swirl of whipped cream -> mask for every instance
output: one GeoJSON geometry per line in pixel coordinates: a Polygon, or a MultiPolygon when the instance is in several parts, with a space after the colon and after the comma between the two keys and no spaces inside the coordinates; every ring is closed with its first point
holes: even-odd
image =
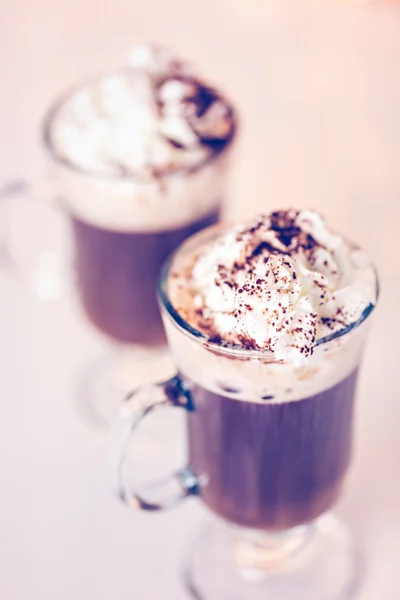
{"type": "Polygon", "coordinates": [[[234,227],[202,249],[185,273],[177,274],[178,283],[175,307],[190,324],[210,337],[225,343],[237,345],[250,349],[262,349],[273,354],[277,360],[301,361],[311,355],[319,339],[338,331],[357,321],[368,307],[375,302],[375,278],[371,262],[359,249],[328,229],[323,219],[314,211],[283,210],[258,216],[250,225],[234,227]]]}
{"type": "Polygon", "coordinates": [[[80,168],[97,174],[116,175],[139,175],[150,179],[183,169],[194,169],[225,149],[234,137],[236,126],[236,118],[231,104],[216,91],[191,72],[190,67],[161,48],[143,46],[132,49],[126,68],[89,82],[79,87],[57,107],[52,117],[49,132],[50,144],[61,159],[80,168]]]}

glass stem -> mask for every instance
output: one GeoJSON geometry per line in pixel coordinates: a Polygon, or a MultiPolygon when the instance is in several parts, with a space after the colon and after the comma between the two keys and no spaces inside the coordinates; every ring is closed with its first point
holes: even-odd
{"type": "Polygon", "coordinates": [[[315,528],[313,523],[280,532],[266,532],[237,528],[233,528],[230,533],[232,553],[233,559],[239,569],[248,570],[268,570],[283,569],[288,566],[292,566],[293,560],[297,559],[302,552],[310,543],[314,535],[315,528]]]}

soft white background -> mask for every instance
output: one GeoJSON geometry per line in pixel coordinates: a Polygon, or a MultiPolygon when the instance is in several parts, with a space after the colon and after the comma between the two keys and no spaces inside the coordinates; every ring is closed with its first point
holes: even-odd
{"type": "MultiPolygon", "coordinates": [[[[379,2],[370,5],[329,0],[201,0],[116,0],[107,3],[100,0],[3,0],[0,8],[0,181],[40,170],[39,122],[53,94],[85,74],[119,65],[133,42],[151,40],[166,42],[196,60],[206,74],[219,81],[236,100],[242,114],[242,135],[232,182],[229,213],[236,216],[279,205],[315,206],[327,215],[333,224],[361,242],[374,256],[382,273],[383,293],[365,362],[359,393],[356,460],[340,512],[349,521],[364,546],[368,563],[367,578],[359,600],[394,600],[399,597],[400,573],[397,566],[400,544],[399,428],[400,424],[398,345],[400,326],[398,311],[400,254],[398,250],[400,203],[400,4],[379,2]]],[[[185,599],[177,574],[179,558],[202,516],[196,501],[169,515],[151,516],[132,514],[117,504],[108,491],[103,437],[87,429],[78,418],[74,402],[74,374],[101,349],[102,340],[87,328],[70,297],[46,304],[29,294],[22,284],[2,271],[0,275],[0,384],[1,396],[0,443],[0,597],[8,600],[43,599],[185,599]]],[[[167,444],[177,424],[159,438],[167,444]]]]}

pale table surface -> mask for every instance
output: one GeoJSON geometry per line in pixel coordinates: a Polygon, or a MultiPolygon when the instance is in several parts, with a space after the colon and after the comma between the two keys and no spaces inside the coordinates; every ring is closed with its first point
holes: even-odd
{"type": "MultiPolygon", "coordinates": [[[[14,0],[0,5],[0,180],[28,173],[33,176],[42,164],[38,137],[39,121],[55,91],[89,73],[119,65],[133,42],[154,40],[168,43],[197,60],[205,73],[221,82],[237,102],[242,114],[242,133],[233,180],[228,214],[237,216],[279,205],[313,206],[324,212],[333,224],[363,244],[375,257],[382,275],[383,293],[366,357],[359,392],[356,456],[348,488],[339,510],[353,528],[365,549],[369,569],[359,600],[394,600],[400,597],[400,522],[399,443],[400,415],[398,349],[400,322],[397,314],[400,289],[399,217],[400,213],[400,4],[379,2],[374,5],[319,0],[312,3],[299,0],[205,0],[196,3],[179,0],[116,0],[112,3],[76,0],[14,0]]],[[[187,540],[204,517],[195,501],[170,514],[149,517],[131,513],[119,505],[108,491],[103,437],[86,428],[77,415],[74,396],[75,375],[102,347],[101,339],[88,329],[70,297],[48,304],[28,294],[23,285],[3,272],[0,276],[0,348],[2,412],[0,422],[0,597],[9,600],[131,599],[149,600],[186,598],[178,577],[179,561],[187,540]]],[[[174,437],[177,424],[159,438],[174,437]]]]}

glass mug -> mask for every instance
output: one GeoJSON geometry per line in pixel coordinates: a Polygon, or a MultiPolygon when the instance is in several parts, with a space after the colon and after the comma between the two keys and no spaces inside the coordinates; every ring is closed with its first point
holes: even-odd
{"type": "Polygon", "coordinates": [[[74,88],[55,101],[45,117],[42,132],[42,141],[49,163],[50,177],[37,182],[18,181],[0,188],[1,205],[8,204],[10,209],[18,207],[4,233],[3,249],[18,272],[23,273],[41,296],[54,297],[64,290],[66,268],[60,236],[65,236],[65,246],[70,242],[79,301],[89,322],[112,343],[113,355],[103,357],[79,378],[81,406],[92,425],[105,426],[122,396],[134,385],[145,381],[157,371],[164,377],[173,369],[166,348],[165,334],[157,302],[157,282],[162,265],[166,258],[181,242],[194,233],[219,221],[229,169],[230,142],[223,151],[212,154],[195,165],[174,170],[150,179],[123,173],[114,174],[99,174],[83,169],[64,158],[54,148],[50,133],[57,111],[78,88],[74,88]],[[61,208],[73,236],[67,236],[65,229],[54,228],[54,208],[61,208]],[[37,201],[45,196],[45,203],[37,201]]]}
{"type": "MultiPolygon", "coordinates": [[[[187,324],[171,304],[169,290],[172,274],[186,259],[220,234],[224,227],[218,225],[196,235],[185,243],[165,265],[159,285],[159,300],[170,348],[179,371],[171,380],[141,388],[128,396],[112,428],[113,475],[116,494],[123,502],[137,509],[152,511],[168,508],[190,496],[197,496],[218,519],[216,524],[203,531],[189,554],[185,567],[185,582],[195,598],[226,600],[244,599],[325,600],[347,597],[357,581],[357,561],[352,539],[344,526],[327,513],[339,498],[351,459],[355,387],[373,305],[369,306],[358,321],[340,332],[321,340],[303,367],[298,367],[288,362],[277,362],[260,351],[223,347],[187,324]],[[188,466],[164,481],[136,489],[132,483],[130,438],[140,421],[154,410],[164,406],[181,407],[187,412],[188,466]],[[289,401],[273,401],[282,384],[291,389],[289,401]]],[[[378,281],[373,271],[378,297],[378,281]]]]}

